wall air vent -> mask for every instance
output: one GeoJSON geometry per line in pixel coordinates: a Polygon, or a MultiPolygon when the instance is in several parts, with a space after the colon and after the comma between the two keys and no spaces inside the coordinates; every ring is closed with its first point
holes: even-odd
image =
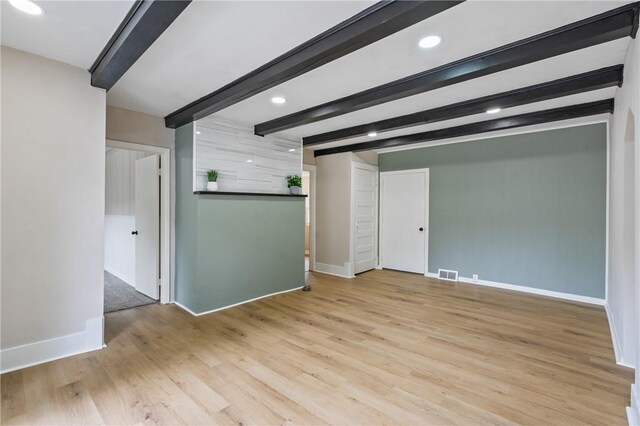
{"type": "Polygon", "coordinates": [[[458,271],[448,270],[442,269],[438,269],[438,279],[452,281],[458,281],[458,271]]]}

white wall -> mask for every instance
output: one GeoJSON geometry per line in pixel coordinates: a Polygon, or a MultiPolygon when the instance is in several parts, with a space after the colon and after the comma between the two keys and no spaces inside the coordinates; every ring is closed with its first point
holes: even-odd
{"type": "Polygon", "coordinates": [[[5,371],[29,364],[102,347],[103,281],[103,259],[105,90],[90,87],[90,74],[85,70],[2,46],[1,79],[1,136],[2,140],[1,173],[1,255],[3,267],[1,273],[1,370],[5,371]]]}
{"type": "Polygon", "coordinates": [[[105,186],[106,192],[105,215],[105,251],[104,264],[105,270],[118,277],[130,285],[135,286],[135,236],[131,234],[135,227],[135,161],[152,154],[144,152],[113,148],[107,148],[105,177],[106,181],[105,186]]]}
{"type": "Polygon", "coordinates": [[[609,263],[607,308],[618,363],[636,368],[636,376],[630,421],[633,425],[640,423],[639,404],[637,387],[640,382],[640,340],[640,319],[639,314],[640,302],[640,177],[640,43],[637,37],[631,44],[625,60],[624,81],[623,87],[618,89],[615,98],[615,111],[610,123],[610,152],[609,263]],[[639,416],[633,423],[632,416],[639,416]]]}

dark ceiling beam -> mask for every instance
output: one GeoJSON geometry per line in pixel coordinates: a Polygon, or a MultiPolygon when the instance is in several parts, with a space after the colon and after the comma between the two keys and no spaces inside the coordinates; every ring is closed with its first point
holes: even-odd
{"type": "Polygon", "coordinates": [[[391,148],[418,143],[478,134],[546,123],[606,113],[613,113],[614,103],[613,99],[605,100],[587,103],[501,118],[458,126],[379,140],[348,145],[314,151],[315,157],[346,152],[352,152],[391,148]]]}
{"type": "Polygon", "coordinates": [[[190,4],[191,0],[137,0],[89,70],[91,74],[91,85],[108,90],[112,87],[184,10],[190,4]]]}
{"type": "Polygon", "coordinates": [[[623,65],[617,65],[556,80],[479,98],[419,112],[352,127],[337,130],[303,138],[303,146],[311,146],[366,135],[371,131],[376,133],[432,123],[486,112],[489,108],[507,108],[561,97],[614,86],[621,86],[623,79],[623,65]]]}
{"type": "Polygon", "coordinates": [[[639,3],[634,3],[528,38],[429,70],[354,94],[256,125],[254,130],[257,135],[265,135],[320,121],[414,95],[520,66],[625,37],[636,37],[639,3]]]}
{"type": "Polygon", "coordinates": [[[463,2],[465,0],[454,0],[405,1],[395,0],[393,1],[381,1],[247,74],[211,93],[166,116],[165,123],[168,128],[175,128],[209,115],[310,71],[395,33],[463,2]]]}

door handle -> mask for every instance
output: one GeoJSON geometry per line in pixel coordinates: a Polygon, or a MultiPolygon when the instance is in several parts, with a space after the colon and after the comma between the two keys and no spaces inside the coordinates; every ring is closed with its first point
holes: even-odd
{"type": "Polygon", "coordinates": [[[420,226],[419,231],[423,232],[421,231],[424,231],[424,229],[425,228],[421,227],[420,226]]]}
{"type": "Polygon", "coordinates": [[[138,235],[138,231],[136,230],[137,231],[132,231],[131,234],[134,235],[138,235]]]}

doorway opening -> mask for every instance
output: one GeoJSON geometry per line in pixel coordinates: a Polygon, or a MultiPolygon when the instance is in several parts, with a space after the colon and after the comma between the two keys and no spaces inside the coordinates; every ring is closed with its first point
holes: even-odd
{"type": "Polygon", "coordinates": [[[170,299],[170,287],[169,270],[170,256],[169,245],[170,223],[169,184],[170,180],[169,149],[107,140],[106,147],[105,184],[104,311],[106,313],[152,304],[157,302],[168,303],[170,299]]]}
{"type": "Polygon", "coordinates": [[[105,248],[104,271],[104,309],[105,313],[156,303],[159,298],[160,252],[160,204],[159,159],[158,154],[119,148],[106,147],[105,181],[105,248]]]}
{"type": "Polygon", "coordinates": [[[307,195],[305,202],[305,272],[315,271],[315,201],[316,167],[311,165],[303,164],[302,179],[302,192],[307,195]]]}

